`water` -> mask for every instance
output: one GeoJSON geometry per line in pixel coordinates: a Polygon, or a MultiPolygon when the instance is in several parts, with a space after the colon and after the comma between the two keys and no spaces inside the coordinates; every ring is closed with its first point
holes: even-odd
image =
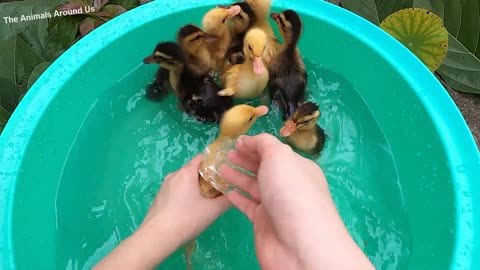
{"type": "MultiPolygon", "coordinates": [[[[173,95],[159,103],[149,101],[144,98],[145,67],[140,67],[125,77],[113,88],[106,91],[94,103],[79,132],[65,165],[56,200],[58,238],[56,242],[58,248],[59,268],[74,269],[89,269],[138,227],[161,184],[165,175],[180,168],[184,163],[199,152],[216,137],[218,130],[216,125],[199,123],[178,111],[173,95]],[[78,171],[78,164],[82,164],[82,170],[78,171]]],[[[394,269],[405,268],[411,248],[405,209],[393,158],[388,143],[365,103],[353,87],[344,78],[313,63],[306,62],[309,73],[309,99],[318,101],[322,114],[319,123],[326,131],[328,138],[323,155],[315,161],[324,169],[335,201],[343,219],[354,238],[378,269],[394,269]]],[[[246,269],[259,269],[255,257],[251,224],[241,213],[233,208],[223,216],[198,238],[198,246],[192,258],[195,269],[237,269],[241,265],[246,269]]],[[[269,132],[277,135],[281,124],[279,112],[274,108],[266,117],[260,118],[249,133],[269,132]]],[[[186,269],[180,249],[163,263],[158,269],[186,269]]]]}

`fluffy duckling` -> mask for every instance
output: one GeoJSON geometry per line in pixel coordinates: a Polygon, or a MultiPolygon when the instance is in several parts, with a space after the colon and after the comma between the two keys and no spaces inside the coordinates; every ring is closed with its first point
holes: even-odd
{"type": "Polygon", "coordinates": [[[169,78],[169,72],[168,70],[161,67],[160,66],[155,75],[154,81],[147,86],[146,91],[146,97],[151,100],[159,100],[163,98],[164,96],[168,94],[168,90],[172,87],[170,87],[169,78]]]}
{"type": "Polygon", "coordinates": [[[247,31],[244,41],[244,46],[243,51],[245,55],[245,63],[234,65],[227,70],[222,77],[222,82],[225,88],[219,92],[219,95],[224,96],[231,96],[233,95],[238,98],[247,99],[255,98],[261,95],[264,91],[268,82],[269,76],[268,71],[265,66],[264,60],[265,54],[265,49],[267,45],[267,35],[260,29],[254,28],[247,31]]]}
{"type": "Polygon", "coordinates": [[[215,63],[211,56],[209,51],[207,48],[207,44],[214,42],[219,39],[216,36],[208,34],[201,29],[197,25],[189,24],[184,26],[178,31],[177,38],[177,42],[183,50],[187,57],[187,61],[190,69],[198,74],[204,74],[208,73],[215,68],[215,63]]]}
{"type": "Polygon", "coordinates": [[[230,20],[241,12],[241,7],[237,5],[233,5],[226,8],[216,7],[207,12],[204,16],[202,20],[202,27],[206,33],[217,36],[218,38],[216,41],[209,44],[208,48],[216,64],[216,71],[221,71],[223,68],[225,60],[225,56],[231,42],[232,38],[229,25],[230,20]]]}
{"type": "Polygon", "coordinates": [[[326,138],[324,130],[316,123],[320,115],[319,107],[314,102],[308,102],[301,105],[290,119],[286,122],[280,130],[280,136],[286,137],[288,143],[300,151],[313,155],[318,155],[323,149],[326,138]]]}
{"type": "Polygon", "coordinates": [[[270,12],[272,0],[245,0],[253,10],[256,16],[256,20],[253,26],[261,29],[267,34],[268,40],[266,51],[265,61],[268,66],[271,60],[275,56],[280,45],[279,41],[276,37],[272,28],[268,20],[268,17],[270,12]]]}
{"type": "Polygon", "coordinates": [[[199,75],[193,71],[187,63],[187,58],[179,45],[173,42],[164,42],[158,44],[152,54],[144,59],[144,63],[158,63],[162,67],[169,70],[169,81],[181,104],[181,108],[191,115],[196,117],[199,121],[208,122],[218,122],[221,118],[224,112],[233,106],[233,99],[230,97],[224,97],[218,96],[219,87],[210,75],[206,74],[199,75]]]}
{"type": "Polygon", "coordinates": [[[241,104],[233,107],[225,113],[221,120],[218,138],[208,146],[208,153],[199,165],[199,181],[202,194],[208,198],[213,198],[221,195],[222,191],[226,191],[230,185],[226,181],[219,177],[215,171],[210,170],[216,163],[217,156],[226,140],[233,139],[233,140],[246,133],[256,121],[258,117],[268,114],[268,107],[262,105],[257,107],[253,107],[245,104],[241,104]],[[208,178],[214,182],[215,187],[208,181],[204,178],[208,178]]]}
{"type": "Polygon", "coordinates": [[[232,18],[232,23],[230,26],[230,30],[232,37],[230,45],[225,57],[230,65],[239,64],[243,63],[245,61],[245,57],[243,53],[243,43],[246,32],[252,27],[256,20],[256,16],[253,10],[247,2],[238,2],[227,6],[223,6],[219,5],[218,7],[224,8],[228,8],[231,6],[236,5],[240,6],[241,10],[239,14],[232,18]]]}
{"type": "Polygon", "coordinates": [[[278,27],[281,34],[285,41],[278,53],[273,59],[268,69],[270,78],[268,85],[271,100],[283,111],[283,120],[289,119],[297,109],[300,104],[304,102],[305,98],[305,91],[307,83],[307,75],[304,63],[297,46],[302,30],[302,23],[300,18],[297,13],[292,10],[287,10],[280,13],[271,13],[271,18],[276,21],[278,27]]]}

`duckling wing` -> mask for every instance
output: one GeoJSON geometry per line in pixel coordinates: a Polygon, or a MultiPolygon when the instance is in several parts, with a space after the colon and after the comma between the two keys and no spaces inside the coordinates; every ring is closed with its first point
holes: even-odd
{"type": "Polygon", "coordinates": [[[315,145],[313,149],[312,150],[312,154],[316,155],[320,153],[323,150],[326,139],[325,131],[318,125],[316,125],[315,128],[315,135],[317,140],[315,145]]]}
{"type": "Polygon", "coordinates": [[[159,100],[163,98],[164,96],[168,94],[168,91],[170,87],[169,76],[169,71],[165,69],[160,67],[156,73],[155,78],[153,82],[147,86],[146,91],[146,97],[152,100],[159,100]]]}
{"type": "Polygon", "coordinates": [[[278,105],[280,106],[278,97],[282,97],[284,104],[284,108],[280,107],[284,112],[284,118],[289,118],[295,112],[301,102],[302,103],[305,99],[305,92],[307,79],[305,70],[299,69],[299,67],[295,65],[282,65],[282,61],[274,63],[269,70],[270,78],[268,85],[270,96],[272,100],[276,100],[278,105]]]}

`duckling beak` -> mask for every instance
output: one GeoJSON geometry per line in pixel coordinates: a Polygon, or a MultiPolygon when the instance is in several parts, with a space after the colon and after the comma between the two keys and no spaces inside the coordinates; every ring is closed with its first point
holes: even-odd
{"type": "Polygon", "coordinates": [[[294,133],[295,132],[297,127],[295,123],[291,120],[288,120],[282,127],[280,130],[280,136],[283,137],[287,137],[294,133]]]}
{"type": "Polygon", "coordinates": [[[232,18],[239,14],[242,10],[240,6],[236,5],[234,5],[230,7],[226,10],[228,10],[227,13],[230,19],[231,18],[232,18]]]}
{"type": "Polygon", "coordinates": [[[214,42],[218,40],[218,36],[210,34],[207,34],[206,32],[205,37],[205,42],[208,43],[214,42]]]}
{"type": "Polygon", "coordinates": [[[270,15],[271,18],[276,21],[279,16],[279,14],[277,13],[273,13],[273,11],[270,15]]]}
{"type": "Polygon", "coordinates": [[[259,117],[263,116],[267,114],[269,110],[267,106],[263,105],[259,106],[255,108],[255,113],[257,117],[259,117]]]}
{"type": "Polygon", "coordinates": [[[257,75],[262,75],[265,71],[265,67],[263,62],[262,57],[255,57],[253,63],[254,73],[257,75]]]}
{"type": "Polygon", "coordinates": [[[145,64],[149,64],[156,63],[156,59],[155,59],[154,55],[151,55],[147,57],[143,60],[144,65],[145,64]]]}

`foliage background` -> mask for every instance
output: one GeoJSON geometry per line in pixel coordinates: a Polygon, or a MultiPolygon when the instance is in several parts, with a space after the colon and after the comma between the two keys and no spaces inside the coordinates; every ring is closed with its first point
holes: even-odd
{"type": "Polygon", "coordinates": [[[67,49],[94,28],[125,11],[135,8],[140,4],[139,0],[72,0],[68,1],[64,0],[23,0],[25,1],[1,2],[0,7],[0,133],[10,116],[27,91],[49,65],[67,49]],[[22,15],[41,14],[48,11],[53,15],[54,9],[58,8],[63,10],[74,9],[81,6],[96,6],[98,11],[92,14],[84,14],[68,16],[54,17],[50,19],[45,19],[19,22],[22,15]],[[18,17],[19,23],[5,23],[3,17],[18,17]]]}

